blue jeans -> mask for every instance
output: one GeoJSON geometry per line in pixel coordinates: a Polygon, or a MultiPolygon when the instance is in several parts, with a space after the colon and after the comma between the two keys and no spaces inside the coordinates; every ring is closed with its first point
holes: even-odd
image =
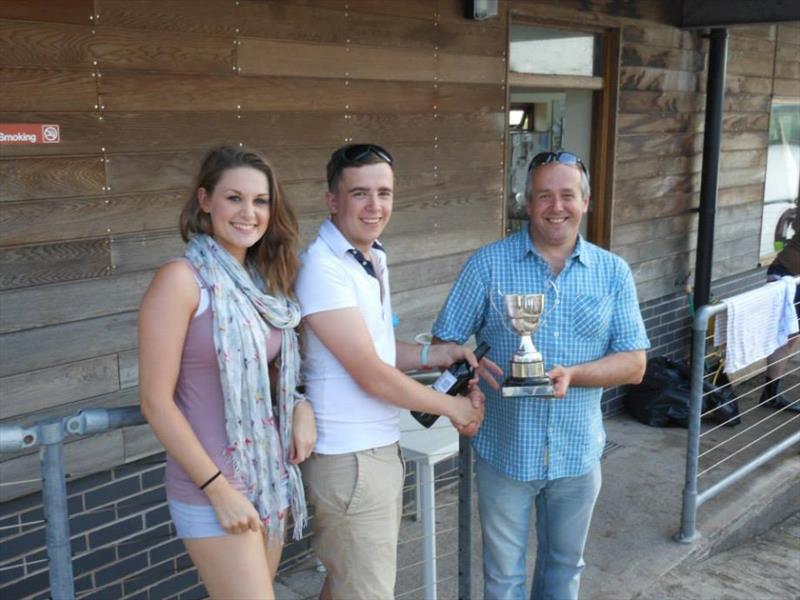
{"type": "Polygon", "coordinates": [[[600,463],[586,474],[578,477],[549,480],[517,481],[506,476],[478,456],[476,467],[479,507],[483,540],[484,596],[486,600],[523,600],[526,595],[526,555],[532,509],[535,501],[536,511],[537,554],[533,585],[530,596],[531,600],[577,600],[581,573],[584,566],[583,553],[593,509],[601,486],[600,463]]]}

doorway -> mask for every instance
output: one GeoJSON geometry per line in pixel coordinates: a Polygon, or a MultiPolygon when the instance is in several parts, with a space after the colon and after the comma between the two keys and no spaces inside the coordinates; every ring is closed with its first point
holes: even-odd
{"type": "Polygon", "coordinates": [[[509,106],[507,126],[506,234],[513,233],[523,227],[527,217],[525,213],[525,185],[529,162],[539,152],[565,150],[578,154],[590,170],[592,192],[588,217],[582,224],[581,234],[591,242],[607,248],[610,241],[610,209],[613,162],[613,135],[617,70],[619,46],[618,35],[615,31],[583,31],[545,28],[535,25],[512,23],[509,35],[509,106]]]}

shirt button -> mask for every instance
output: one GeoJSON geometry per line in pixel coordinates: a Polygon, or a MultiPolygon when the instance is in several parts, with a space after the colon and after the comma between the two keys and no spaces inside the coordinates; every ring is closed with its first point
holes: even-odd
{"type": "Polygon", "coordinates": [[[555,338],[559,337],[559,332],[557,331],[553,333],[554,337],[557,337],[555,338]]]}

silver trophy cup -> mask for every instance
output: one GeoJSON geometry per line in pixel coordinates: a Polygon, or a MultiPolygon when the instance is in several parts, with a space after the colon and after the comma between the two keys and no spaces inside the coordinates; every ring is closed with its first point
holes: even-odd
{"type": "Polygon", "coordinates": [[[545,294],[510,294],[504,296],[507,318],[512,328],[520,337],[520,343],[510,362],[510,374],[503,383],[502,393],[503,397],[553,397],[554,391],[552,381],[545,373],[542,356],[534,346],[531,336],[539,326],[544,310],[545,294]]]}

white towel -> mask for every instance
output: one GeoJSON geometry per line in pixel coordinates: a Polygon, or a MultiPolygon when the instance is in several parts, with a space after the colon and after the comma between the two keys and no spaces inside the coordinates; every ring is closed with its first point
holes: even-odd
{"type": "Polygon", "coordinates": [[[732,373],[768,356],[777,349],[786,344],[790,335],[798,332],[798,320],[793,304],[795,289],[794,278],[784,277],[779,281],[773,282],[755,290],[724,300],[727,311],[718,316],[715,330],[714,341],[716,346],[726,345],[725,372],[732,373]]]}

